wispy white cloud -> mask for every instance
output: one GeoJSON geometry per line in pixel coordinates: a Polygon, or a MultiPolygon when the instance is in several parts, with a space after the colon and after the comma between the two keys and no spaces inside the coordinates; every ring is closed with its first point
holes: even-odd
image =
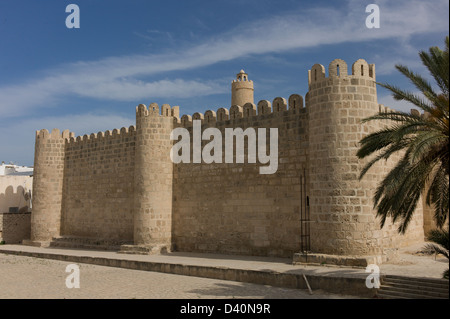
{"type": "Polygon", "coordinates": [[[172,34],[172,33],[166,31],[156,30],[147,30],[145,31],[147,32],[143,33],[136,31],[132,33],[139,37],[140,37],[147,40],[150,45],[152,45],[155,40],[159,40],[163,39],[167,41],[169,43],[174,44],[174,38],[172,34]]]}
{"type": "Polygon", "coordinates": [[[76,94],[102,99],[110,99],[120,101],[128,101],[132,99],[144,99],[149,96],[168,97],[178,98],[181,97],[191,97],[211,94],[211,92],[218,93],[225,93],[224,87],[212,81],[207,83],[195,81],[187,81],[180,79],[172,80],[163,80],[152,82],[146,82],[134,79],[116,79],[112,81],[106,81],[99,83],[95,86],[83,83],[79,83],[73,90],[76,94]]]}
{"type": "MultiPolygon", "coordinates": [[[[448,30],[448,12],[448,0],[437,0],[432,2],[414,1],[376,1],[380,4],[382,24],[380,29],[367,29],[364,22],[367,15],[364,10],[365,6],[358,1],[350,0],[339,10],[331,8],[319,8],[304,10],[261,20],[241,24],[229,31],[199,43],[158,54],[109,57],[94,61],[82,61],[65,65],[47,71],[47,76],[28,80],[22,83],[0,87],[0,116],[7,117],[20,115],[13,110],[23,110],[51,105],[58,97],[70,94],[91,98],[115,100],[125,100],[131,98],[149,98],[174,96],[181,97],[222,93],[225,89],[219,85],[179,79],[148,82],[139,79],[145,76],[152,76],[158,73],[183,70],[205,66],[250,55],[257,55],[322,45],[368,41],[398,37],[405,38],[415,34],[448,30]]],[[[376,69],[386,73],[390,64],[376,69]]]]}

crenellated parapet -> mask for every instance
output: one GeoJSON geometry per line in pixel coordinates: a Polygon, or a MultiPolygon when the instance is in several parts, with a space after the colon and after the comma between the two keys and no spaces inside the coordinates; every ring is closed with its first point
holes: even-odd
{"type": "Polygon", "coordinates": [[[386,106],[383,104],[378,104],[378,112],[381,113],[386,113],[397,112],[396,110],[386,106]]]}
{"type": "Polygon", "coordinates": [[[102,142],[113,139],[133,138],[136,133],[136,127],[133,125],[128,127],[122,127],[121,129],[117,129],[102,131],[97,132],[99,133],[92,133],[88,135],[79,136],[75,137],[73,133],[67,140],[70,145],[84,143],[93,143],[102,142]]]}
{"type": "MultiPolygon", "coordinates": [[[[343,79],[358,79],[372,81],[376,81],[375,68],[375,64],[369,64],[363,59],[359,59],[353,63],[351,70],[351,74],[349,74],[347,63],[343,60],[339,59],[335,59],[329,64],[328,71],[328,78],[326,75],[326,71],[324,66],[320,64],[315,64],[308,72],[308,78],[309,88],[313,89],[320,86],[323,81],[328,81],[330,84],[334,80],[338,78],[343,79]]],[[[356,82],[353,83],[357,84],[356,82]]]]}
{"type": "Polygon", "coordinates": [[[145,104],[139,104],[136,108],[136,117],[157,116],[172,117],[179,118],[179,106],[174,106],[172,107],[168,104],[163,104],[161,107],[161,111],[157,103],[151,103],[148,108],[145,104]]]}
{"type": "Polygon", "coordinates": [[[264,100],[259,101],[256,105],[250,102],[246,103],[242,106],[238,105],[233,105],[228,109],[223,107],[219,108],[216,112],[212,110],[207,110],[204,114],[199,112],[194,113],[192,116],[186,114],[182,116],[179,122],[180,126],[187,128],[192,126],[192,120],[201,120],[203,124],[207,124],[213,126],[217,123],[242,119],[251,118],[254,120],[259,120],[271,114],[277,115],[281,115],[288,111],[291,115],[299,114],[300,110],[304,108],[303,97],[297,94],[292,94],[287,101],[285,98],[279,97],[275,98],[272,103],[270,101],[264,100]]]}
{"type": "Polygon", "coordinates": [[[60,130],[55,128],[50,133],[47,129],[37,130],[36,133],[36,140],[42,141],[48,139],[66,139],[73,138],[75,134],[74,133],[69,131],[70,130],[64,130],[61,134],[60,130]]]}

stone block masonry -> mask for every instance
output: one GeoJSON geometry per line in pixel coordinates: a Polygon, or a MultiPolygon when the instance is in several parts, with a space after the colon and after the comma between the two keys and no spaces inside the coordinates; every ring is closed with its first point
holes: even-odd
{"type": "MultiPolygon", "coordinates": [[[[372,200],[376,186],[395,163],[395,159],[378,165],[359,182],[359,173],[365,163],[356,157],[360,139],[389,123],[360,123],[363,118],[388,109],[378,104],[375,80],[375,66],[361,59],[353,64],[350,75],[345,60],[335,60],[330,63],[327,77],[325,67],[316,63],[309,72],[309,90],[305,97],[293,93],[287,100],[279,96],[271,102],[264,100],[253,104],[253,83],[243,69],[232,83],[232,106],[179,117],[179,108],[165,104],[160,107],[153,103],[148,107],[141,104],[136,109],[136,126],[77,137],[67,131],[38,131],[36,140],[34,199],[31,237],[33,241],[47,241],[59,236],[76,237],[128,243],[124,251],[140,253],[158,252],[170,250],[289,257],[299,251],[301,244],[300,213],[308,202],[310,211],[311,252],[342,256],[381,256],[404,245],[423,240],[423,208],[418,206],[409,231],[404,237],[396,233],[397,226],[389,222],[380,230],[372,200]],[[173,129],[181,126],[192,133],[194,120],[201,120],[201,131],[211,127],[219,129],[224,137],[225,128],[278,128],[278,170],[273,174],[259,174],[260,163],[249,163],[246,156],[243,163],[193,163],[172,163],[169,152],[176,142],[169,138],[173,129]],[[301,180],[305,180],[305,197],[301,197],[301,180]]],[[[202,148],[210,141],[202,141],[202,148]]]]}
{"type": "Polygon", "coordinates": [[[66,141],[63,186],[61,235],[65,236],[88,237],[128,242],[133,242],[134,173],[135,163],[135,141],[136,131],[135,126],[118,130],[107,131],[76,138],[72,137],[66,141]]]}
{"type": "Polygon", "coordinates": [[[4,241],[7,244],[15,244],[22,243],[23,240],[30,240],[31,218],[31,213],[26,212],[24,213],[0,213],[0,242],[4,241]]]}

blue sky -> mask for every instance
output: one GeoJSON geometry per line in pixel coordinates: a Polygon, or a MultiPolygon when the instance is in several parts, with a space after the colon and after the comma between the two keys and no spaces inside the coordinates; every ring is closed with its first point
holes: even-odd
{"type": "MultiPolygon", "coordinates": [[[[180,106],[181,115],[230,106],[230,84],[240,69],[244,69],[254,82],[256,102],[262,99],[272,100],[279,96],[287,98],[294,93],[305,95],[308,89],[307,72],[316,62],[327,66],[333,59],[342,58],[349,66],[360,57],[376,65],[377,81],[395,84],[411,91],[415,90],[393,67],[399,62],[422,74],[426,74],[417,53],[434,45],[443,48],[445,36],[449,33],[449,0],[410,1],[402,0],[281,1],[247,0],[205,1],[201,0],[179,1],[167,0],[163,1],[133,0],[128,1],[60,0],[31,1],[19,0],[0,0],[0,161],[14,162],[20,165],[33,165],[35,131],[41,129],[69,129],[78,135],[135,125],[135,106],[141,103],[148,105],[153,102],[180,106]],[[381,24],[379,29],[368,29],[365,25],[366,16],[365,7],[372,2],[380,7],[381,24]],[[67,4],[76,3],[80,9],[80,29],[68,29],[65,24],[67,4]]],[[[410,105],[393,101],[388,92],[378,87],[378,102],[402,110],[410,110],[410,105]]]]}

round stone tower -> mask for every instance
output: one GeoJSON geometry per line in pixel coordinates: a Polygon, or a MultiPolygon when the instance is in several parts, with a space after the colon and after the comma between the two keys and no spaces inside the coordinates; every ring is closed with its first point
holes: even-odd
{"type": "Polygon", "coordinates": [[[236,75],[236,79],[232,81],[231,96],[231,106],[236,105],[243,106],[247,103],[254,103],[254,92],[253,81],[248,79],[248,74],[242,70],[236,75]]]}
{"type": "Polygon", "coordinates": [[[33,207],[31,217],[31,242],[45,244],[51,241],[53,237],[60,237],[62,205],[63,199],[63,187],[65,152],[65,140],[75,135],[67,130],[61,134],[59,130],[55,129],[50,133],[45,129],[36,132],[35,151],[33,179],[33,207]]]}
{"type": "Polygon", "coordinates": [[[163,115],[160,115],[158,104],[152,103],[148,109],[142,103],[137,107],[136,112],[135,173],[134,171],[135,187],[134,218],[134,239],[135,251],[141,251],[145,253],[157,253],[170,250],[171,244],[172,218],[172,196],[173,164],[170,158],[170,153],[172,142],[169,137],[173,128],[173,113],[167,105],[162,105],[163,115]]]}
{"type": "MultiPolygon", "coordinates": [[[[383,162],[376,162],[360,181],[359,174],[370,159],[359,159],[356,154],[360,147],[360,140],[369,134],[380,130],[393,124],[386,121],[373,121],[362,123],[362,120],[379,112],[391,112],[392,110],[378,104],[377,100],[375,66],[362,59],[357,60],[352,66],[350,75],[345,61],[337,59],[330,63],[326,78],[324,65],[315,64],[309,72],[309,91],[306,96],[306,106],[309,117],[309,126],[308,139],[309,149],[307,185],[310,196],[310,234],[311,252],[328,255],[360,256],[368,263],[380,263],[394,256],[398,248],[423,241],[423,214],[421,205],[418,205],[405,234],[398,234],[398,223],[393,223],[391,218],[387,218],[382,229],[373,200],[377,187],[383,179],[397,164],[400,159],[399,153],[383,162]]],[[[340,258],[331,257],[332,263],[347,261],[352,264],[359,258],[340,258]]]]}
{"type": "Polygon", "coordinates": [[[359,148],[359,141],[372,130],[369,124],[361,124],[361,120],[378,112],[379,108],[377,100],[374,66],[361,59],[354,63],[350,75],[345,61],[337,59],[329,64],[329,77],[325,76],[325,68],[319,64],[314,65],[309,72],[309,91],[306,97],[307,107],[310,115],[309,134],[310,157],[309,162],[309,179],[311,219],[311,251],[318,253],[344,255],[382,255],[381,231],[373,207],[372,197],[377,185],[377,179],[371,170],[363,180],[359,181],[359,175],[365,163],[357,158],[356,153],[359,148]]]}

